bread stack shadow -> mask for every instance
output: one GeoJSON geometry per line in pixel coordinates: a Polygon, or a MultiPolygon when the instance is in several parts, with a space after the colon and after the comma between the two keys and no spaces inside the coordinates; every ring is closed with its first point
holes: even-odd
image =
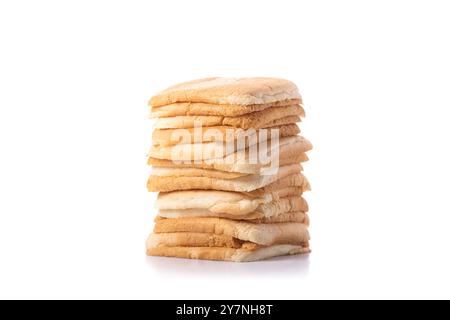
{"type": "Polygon", "coordinates": [[[255,261],[277,256],[309,252],[308,205],[302,194],[310,188],[301,164],[309,159],[305,153],[313,147],[309,141],[299,135],[300,130],[296,123],[305,115],[300,94],[293,83],[286,80],[270,78],[209,78],[179,84],[162,91],[150,100],[151,118],[157,118],[148,163],[153,168],[146,187],[152,192],[159,192],[156,203],[158,211],[153,232],[147,240],[147,255],[156,256],[233,261],[255,261]]]}

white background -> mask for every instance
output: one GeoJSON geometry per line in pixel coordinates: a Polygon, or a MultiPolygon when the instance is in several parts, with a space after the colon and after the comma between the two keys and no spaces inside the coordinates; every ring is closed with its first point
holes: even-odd
{"type": "Polygon", "coordinates": [[[450,13],[447,1],[226,1],[1,1],[0,12],[0,298],[298,298],[450,298],[450,227],[449,166],[450,13]],[[305,169],[314,189],[309,195],[313,254],[308,257],[283,258],[265,262],[240,264],[145,257],[144,241],[152,227],[154,196],[146,192],[146,157],[152,129],[146,105],[150,96],[176,82],[210,76],[270,76],[286,78],[298,83],[308,113],[301,130],[315,145],[305,169]]]}

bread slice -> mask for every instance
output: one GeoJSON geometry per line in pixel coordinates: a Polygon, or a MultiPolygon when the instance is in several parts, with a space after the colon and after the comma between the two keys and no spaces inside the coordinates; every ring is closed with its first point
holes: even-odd
{"type": "Polygon", "coordinates": [[[219,142],[214,142],[190,144],[180,144],[163,147],[152,146],[149,155],[152,158],[163,159],[185,164],[200,163],[204,160],[209,160],[205,163],[221,163],[230,165],[240,163],[256,164],[261,163],[260,153],[267,157],[271,156],[280,158],[283,152],[288,154],[290,149],[295,149],[295,152],[302,153],[309,151],[312,147],[311,143],[302,136],[291,136],[281,138],[277,140],[263,141],[256,141],[256,139],[251,139],[244,141],[245,143],[228,146],[227,143],[219,142]],[[254,152],[257,157],[254,161],[250,161],[251,152],[254,152]]]}
{"type": "Polygon", "coordinates": [[[263,260],[279,256],[310,253],[309,247],[298,245],[291,245],[285,244],[283,245],[278,245],[248,249],[239,249],[223,247],[151,247],[147,248],[147,255],[152,256],[158,256],[184,258],[193,259],[212,260],[241,262],[247,262],[263,260]]]}
{"type": "Polygon", "coordinates": [[[175,210],[198,209],[208,210],[212,213],[243,214],[255,211],[259,205],[273,201],[273,198],[270,194],[259,197],[254,197],[249,194],[236,192],[212,190],[186,190],[184,191],[163,192],[159,193],[155,203],[155,207],[160,210],[175,210]]]}
{"type": "MultiPolygon", "coordinates": [[[[150,175],[147,185],[148,191],[153,192],[164,192],[180,190],[191,190],[196,189],[219,190],[243,192],[252,191],[266,186],[278,180],[293,174],[300,174],[301,168],[300,164],[292,164],[294,165],[284,166],[279,168],[277,174],[267,175],[262,175],[258,174],[245,176],[233,179],[222,179],[200,176],[178,177],[175,179],[172,177],[150,175]]],[[[298,178],[304,179],[303,174],[298,178]]]]}
{"type": "Polygon", "coordinates": [[[158,119],[155,124],[155,128],[162,129],[185,128],[193,128],[196,124],[204,127],[219,126],[228,126],[245,129],[253,128],[257,129],[271,126],[277,121],[288,118],[295,117],[295,120],[304,116],[304,109],[299,105],[295,105],[276,108],[271,108],[261,111],[251,113],[236,117],[212,116],[177,116],[158,119]]]}
{"type": "Polygon", "coordinates": [[[253,211],[261,204],[267,203],[291,196],[300,196],[305,191],[311,190],[307,178],[297,174],[293,174],[279,180],[262,188],[248,192],[240,192],[209,190],[190,190],[166,192],[160,192],[155,204],[157,209],[165,210],[166,209],[172,209],[207,208],[214,212],[245,213],[253,211]]]}
{"type": "Polygon", "coordinates": [[[295,84],[287,80],[272,78],[264,78],[260,77],[248,78],[207,78],[190,81],[177,84],[166,89],[151,98],[149,104],[153,107],[161,106],[179,102],[199,102],[216,104],[249,105],[265,104],[294,99],[302,99],[295,84]]]}
{"type": "MultiPolygon", "coordinates": [[[[166,247],[220,247],[252,249],[258,248],[263,246],[253,243],[244,241],[225,235],[220,235],[209,233],[182,232],[178,233],[151,233],[146,242],[147,248],[166,247]]],[[[304,242],[303,246],[308,246],[308,242],[304,242]]]]}
{"type": "Polygon", "coordinates": [[[278,212],[274,215],[270,216],[266,216],[262,213],[258,211],[254,211],[249,213],[243,214],[210,213],[205,210],[199,210],[189,209],[179,210],[174,209],[170,210],[160,210],[158,214],[158,218],[178,219],[189,218],[214,217],[228,219],[251,222],[254,223],[271,223],[290,222],[294,222],[305,223],[305,221],[309,221],[306,212],[300,211],[278,212]]]}
{"type": "MultiPolygon", "coordinates": [[[[290,197],[286,197],[273,201],[260,204],[254,207],[257,201],[242,200],[237,203],[232,203],[222,202],[216,203],[210,207],[208,205],[211,203],[200,203],[200,198],[196,199],[196,201],[191,201],[184,206],[179,205],[176,207],[161,209],[159,211],[158,216],[168,218],[199,217],[218,217],[234,219],[258,219],[266,217],[274,217],[285,213],[298,211],[307,212],[308,210],[307,201],[300,196],[292,196],[290,197]]],[[[207,198],[205,202],[209,202],[207,198]]]]}
{"type": "Polygon", "coordinates": [[[260,141],[264,141],[273,134],[272,131],[277,130],[280,138],[297,135],[300,131],[299,127],[295,124],[288,124],[288,125],[265,128],[254,130],[245,130],[240,128],[236,128],[228,126],[219,126],[196,128],[185,128],[190,138],[188,141],[184,141],[177,133],[177,129],[154,129],[152,136],[152,146],[168,146],[183,143],[202,143],[222,141],[242,139],[242,137],[248,137],[245,139],[250,139],[254,137],[260,141]],[[208,134],[213,132],[219,134],[208,134]]]}
{"type": "MultiPolygon", "coordinates": [[[[243,221],[254,223],[269,223],[267,224],[276,223],[285,223],[290,222],[301,223],[309,227],[310,220],[308,214],[305,212],[298,211],[296,212],[290,212],[282,213],[278,215],[269,217],[261,217],[261,214],[251,213],[240,216],[231,216],[224,214],[218,214],[217,217],[222,218],[243,221]]],[[[177,219],[185,219],[183,218],[174,218],[177,219]]]]}
{"type": "MultiPolygon", "coordinates": [[[[272,137],[266,136],[258,140],[253,134],[253,138],[244,138],[240,141],[234,140],[230,140],[230,142],[220,140],[218,141],[201,143],[183,143],[174,145],[162,146],[152,146],[149,155],[154,158],[165,159],[175,161],[185,161],[196,160],[198,161],[217,158],[222,159],[231,154],[239,152],[243,153],[246,151],[241,151],[252,146],[256,149],[259,143],[264,142],[271,145],[272,141],[266,141],[272,137]]],[[[296,137],[288,137],[282,138],[277,142],[273,142],[274,147],[279,145],[283,139],[292,139],[296,137]]]]}
{"type": "MultiPolygon", "coordinates": [[[[156,201],[158,209],[167,209],[177,204],[175,200],[178,197],[187,201],[193,201],[191,199],[198,198],[194,195],[202,191],[204,196],[202,201],[206,201],[208,206],[213,207],[217,204],[221,207],[221,203],[229,203],[226,205],[236,206],[242,210],[252,208],[256,208],[257,205],[280,199],[281,198],[291,196],[300,196],[306,191],[310,191],[310,185],[306,177],[300,174],[291,174],[264,187],[248,192],[240,192],[209,190],[190,190],[166,192],[160,192],[158,197],[164,198],[163,202],[156,201]],[[222,197],[220,201],[216,201],[218,197],[222,197]]],[[[219,210],[217,206],[215,210],[219,210]]]]}
{"type": "MultiPolygon", "coordinates": [[[[186,163],[174,162],[170,160],[153,158],[149,156],[147,164],[156,167],[188,168],[193,168],[215,170],[229,172],[233,172],[254,174],[259,173],[264,170],[264,166],[258,163],[254,164],[247,163],[231,164],[222,163],[211,161],[206,162],[206,161],[186,163]]],[[[279,166],[282,166],[305,162],[309,160],[309,159],[306,153],[296,152],[294,148],[287,150],[280,146],[279,166]]],[[[297,150],[302,148],[298,147],[297,150]]]]}
{"type": "Polygon", "coordinates": [[[290,99],[292,100],[277,101],[272,103],[251,105],[236,105],[222,104],[220,105],[208,103],[188,102],[182,102],[156,107],[150,107],[150,118],[156,118],[180,116],[193,116],[197,115],[208,116],[221,116],[234,117],[243,115],[268,109],[269,108],[279,108],[294,105],[299,105],[303,107],[300,99],[290,99]]]}
{"type": "Polygon", "coordinates": [[[155,207],[160,210],[167,210],[174,209],[178,210],[189,209],[205,209],[215,213],[244,214],[254,211],[261,205],[280,200],[280,198],[293,197],[300,197],[304,189],[300,186],[288,186],[279,188],[270,192],[265,193],[239,192],[211,190],[190,190],[166,192],[160,192],[155,203],[155,207]]]}
{"type": "Polygon", "coordinates": [[[195,233],[210,233],[229,236],[245,241],[251,242],[262,245],[285,244],[301,244],[307,242],[309,238],[307,227],[302,223],[295,223],[291,222],[281,223],[254,223],[228,219],[218,218],[190,218],[174,219],[156,218],[155,221],[154,233],[194,232],[195,233]]]}

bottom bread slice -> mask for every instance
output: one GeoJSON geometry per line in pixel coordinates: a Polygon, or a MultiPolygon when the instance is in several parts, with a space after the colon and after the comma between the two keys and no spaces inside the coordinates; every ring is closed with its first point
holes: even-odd
{"type": "MultiPolygon", "coordinates": [[[[146,242],[147,248],[162,247],[226,247],[238,249],[256,249],[263,246],[251,242],[238,239],[231,236],[223,235],[219,235],[211,233],[183,232],[178,232],[174,233],[151,233],[146,242]]],[[[305,240],[303,243],[285,243],[283,244],[299,245],[309,247],[309,241],[305,240]]]]}
{"type": "Polygon", "coordinates": [[[158,256],[184,258],[195,259],[228,261],[241,262],[247,262],[263,260],[278,256],[298,254],[310,252],[309,247],[307,247],[296,245],[283,244],[263,247],[259,247],[252,249],[239,249],[224,247],[153,247],[147,248],[147,255],[152,256],[158,256]]]}

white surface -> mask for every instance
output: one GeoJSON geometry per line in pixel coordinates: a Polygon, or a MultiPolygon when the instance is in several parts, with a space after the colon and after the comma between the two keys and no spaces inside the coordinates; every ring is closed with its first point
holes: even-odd
{"type": "Polygon", "coordinates": [[[449,162],[450,59],[448,5],[446,1],[276,1],[3,1],[0,5],[0,130],[1,137],[0,198],[0,298],[450,298],[450,245],[449,162]],[[179,81],[214,76],[278,76],[296,81],[303,95],[308,113],[301,130],[316,146],[305,169],[314,189],[307,196],[311,210],[312,254],[308,257],[285,258],[261,263],[241,264],[150,258],[144,256],[144,241],[153,224],[152,196],[145,191],[148,169],[145,164],[151,129],[145,104],[152,94],[179,81]]]}

